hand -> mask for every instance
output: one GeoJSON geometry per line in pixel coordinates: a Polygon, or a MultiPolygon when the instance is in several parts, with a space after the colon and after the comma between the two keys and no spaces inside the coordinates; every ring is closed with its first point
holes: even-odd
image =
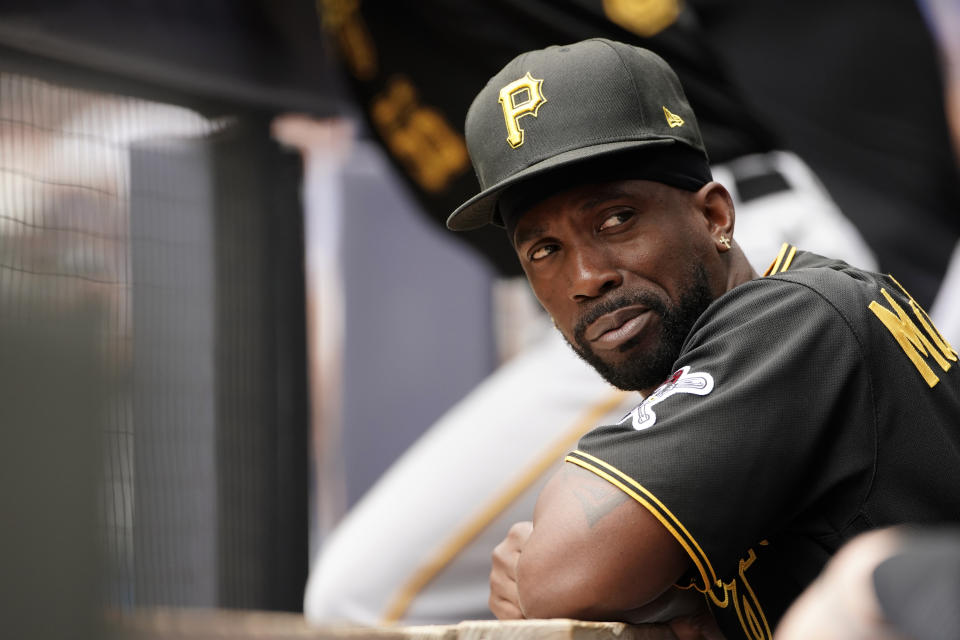
{"type": "Polygon", "coordinates": [[[671,587],[658,597],[645,605],[628,612],[622,617],[623,621],[633,624],[656,624],[670,630],[676,640],[726,640],[717,623],[704,595],[693,588],[683,589],[671,587]]]}
{"type": "Polygon", "coordinates": [[[694,614],[675,618],[667,624],[677,640],[724,640],[725,638],[712,613],[706,606],[705,602],[702,610],[694,614]]]}
{"type": "Polygon", "coordinates": [[[493,551],[490,578],[490,590],[489,605],[492,612],[498,619],[521,619],[525,617],[520,605],[517,581],[517,566],[522,550],[533,530],[533,522],[523,521],[513,525],[504,539],[493,551]]]}

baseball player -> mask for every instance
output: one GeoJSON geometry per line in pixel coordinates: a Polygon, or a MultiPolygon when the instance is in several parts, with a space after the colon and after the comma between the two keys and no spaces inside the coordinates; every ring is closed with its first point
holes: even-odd
{"type": "MultiPolygon", "coordinates": [[[[488,598],[489,553],[516,520],[530,520],[537,494],[578,438],[595,425],[616,422],[642,400],[640,392],[617,390],[572,352],[529,291],[513,251],[496,227],[456,236],[480,245],[500,274],[498,289],[516,293],[511,299],[532,310],[529,314],[509,314],[509,332],[526,336],[519,351],[433,425],[387,471],[326,538],[312,564],[304,602],[306,617],[317,624],[343,620],[366,623],[442,623],[489,617],[488,598]],[[517,317],[532,317],[524,332],[517,317]]],[[[728,187],[741,223],[737,242],[760,272],[786,239],[868,269],[876,264],[872,252],[800,158],[781,149],[766,125],[747,108],[705,44],[696,16],[680,2],[646,3],[647,11],[631,11],[638,3],[622,2],[532,0],[474,3],[431,0],[414,4],[364,3],[345,13],[328,12],[345,55],[356,92],[371,116],[371,127],[404,170],[429,214],[444,220],[451,209],[476,189],[464,149],[462,175],[453,171],[461,119],[477,87],[520,50],[605,34],[640,42],[663,53],[690,84],[716,179],[728,187]],[[409,144],[424,122],[435,123],[439,116],[450,122],[417,144],[409,144]],[[448,181],[427,191],[425,177],[448,176],[441,168],[451,171],[448,181]],[[474,27],[451,38],[450,27],[466,21],[474,27]],[[429,49],[414,44],[431,41],[429,49]]]]}
{"type": "Polygon", "coordinates": [[[670,622],[679,634],[692,619],[701,630],[711,615],[726,638],[769,638],[784,611],[845,541],[875,526],[954,519],[960,511],[960,379],[957,353],[893,276],[875,274],[785,244],[760,278],[734,239],[735,211],[727,189],[713,180],[695,116],[671,67],[650,51],[601,38],[520,54],[493,77],[475,98],[466,119],[466,139],[482,190],[450,214],[448,227],[463,231],[494,223],[504,227],[536,296],[573,350],[617,387],[644,392],[645,399],[618,422],[588,432],[540,494],[532,522],[516,523],[494,553],[489,606],[499,618],[564,617],[670,622]]]}

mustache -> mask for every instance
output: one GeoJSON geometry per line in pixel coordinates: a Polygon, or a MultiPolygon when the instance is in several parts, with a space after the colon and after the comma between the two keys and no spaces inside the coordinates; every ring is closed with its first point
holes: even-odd
{"type": "Polygon", "coordinates": [[[585,333],[589,325],[601,317],[622,308],[637,305],[643,305],[662,317],[666,311],[666,306],[660,298],[648,291],[634,291],[620,295],[616,297],[599,300],[584,310],[583,314],[577,322],[573,331],[575,340],[580,344],[586,344],[585,333]]]}

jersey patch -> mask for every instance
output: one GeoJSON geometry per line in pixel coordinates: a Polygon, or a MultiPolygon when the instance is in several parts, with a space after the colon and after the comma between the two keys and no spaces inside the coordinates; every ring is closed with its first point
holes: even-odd
{"type": "Polygon", "coordinates": [[[690,366],[685,366],[676,372],[664,383],[653,392],[638,406],[619,423],[623,424],[630,420],[634,429],[639,431],[653,426],[658,418],[652,407],[678,392],[702,396],[708,394],[713,390],[714,384],[713,377],[707,372],[690,372],[690,366]]]}

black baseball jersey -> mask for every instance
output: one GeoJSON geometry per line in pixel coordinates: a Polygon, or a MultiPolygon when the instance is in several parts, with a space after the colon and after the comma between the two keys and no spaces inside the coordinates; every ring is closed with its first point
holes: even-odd
{"type": "Polygon", "coordinates": [[[769,639],[783,612],[843,542],[866,529],[903,522],[935,522],[960,519],[960,374],[956,351],[932,325],[928,316],[892,277],[870,273],[786,245],[765,277],[737,286],[712,303],[692,329],[681,349],[674,374],[617,425],[599,427],[585,436],[566,459],[607,479],[651,511],[685,548],[692,561],[691,585],[705,593],[727,638],[769,639]]]}

